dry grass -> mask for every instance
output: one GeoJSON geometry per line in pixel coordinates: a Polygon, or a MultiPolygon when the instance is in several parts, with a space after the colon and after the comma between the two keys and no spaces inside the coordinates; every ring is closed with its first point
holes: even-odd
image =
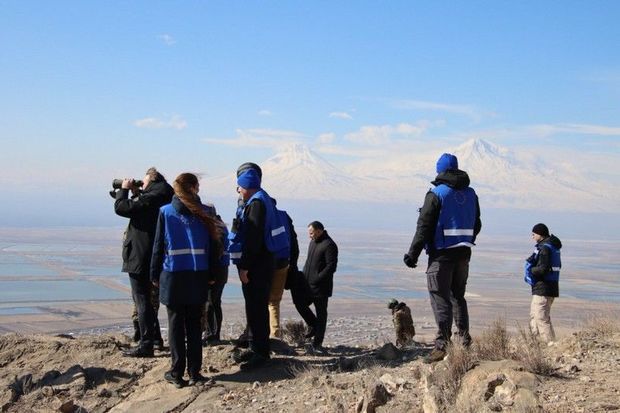
{"type": "Polygon", "coordinates": [[[438,370],[433,374],[433,383],[440,389],[441,404],[446,407],[455,405],[456,400],[463,376],[476,364],[475,354],[459,342],[455,342],[447,346],[447,357],[444,369],[438,370]]]}
{"type": "Polygon", "coordinates": [[[504,318],[501,317],[496,319],[488,329],[484,330],[480,338],[474,341],[473,349],[476,355],[479,360],[501,360],[510,358],[510,338],[506,328],[506,323],[504,318]]]}
{"type": "Polygon", "coordinates": [[[519,326],[519,336],[513,353],[511,358],[522,363],[527,371],[544,376],[551,376],[555,371],[554,367],[544,354],[543,349],[546,344],[539,341],[538,337],[529,330],[519,326]]]}
{"type": "Polygon", "coordinates": [[[284,337],[290,344],[297,346],[303,346],[305,342],[305,334],[308,333],[304,322],[300,321],[295,321],[287,320],[284,324],[282,329],[284,337]]]}
{"type": "Polygon", "coordinates": [[[593,313],[588,314],[584,322],[584,329],[593,333],[602,338],[608,338],[619,332],[620,334],[620,315],[616,312],[610,311],[595,314],[593,313]]]}

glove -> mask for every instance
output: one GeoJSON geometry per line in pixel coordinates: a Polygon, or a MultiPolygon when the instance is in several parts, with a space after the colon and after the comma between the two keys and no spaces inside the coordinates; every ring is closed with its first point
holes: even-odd
{"type": "Polygon", "coordinates": [[[406,266],[410,268],[416,268],[417,266],[417,261],[407,254],[404,254],[404,256],[403,260],[406,266]]]}

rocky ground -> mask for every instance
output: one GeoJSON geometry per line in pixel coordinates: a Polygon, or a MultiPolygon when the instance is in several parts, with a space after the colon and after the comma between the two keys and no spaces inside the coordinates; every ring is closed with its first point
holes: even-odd
{"type": "Polygon", "coordinates": [[[3,412],[206,412],[219,411],[242,412],[251,411],[286,412],[427,412],[450,411],[585,412],[620,411],[620,379],[617,372],[620,361],[620,327],[614,323],[592,327],[564,336],[553,346],[542,348],[542,357],[551,367],[542,374],[533,374],[522,360],[486,361],[469,357],[461,376],[455,372],[464,353],[450,353],[447,359],[433,365],[424,364],[421,359],[431,350],[428,344],[416,343],[399,350],[389,344],[370,344],[359,347],[347,344],[329,347],[326,355],[309,355],[300,347],[289,346],[284,342],[275,342],[273,348],[277,350],[269,366],[250,372],[241,372],[231,357],[234,347],[230,340],[204,349],[203,373],[216,382],[178,389],[164,381],[163,376],[169,365],[169,353],[163,350],[150,359],[135,359],[123,357],[120,350],[130,345],[128,335],[119,333],[67,336],[5,334],[0,337],[0,407],[3,412]]]}

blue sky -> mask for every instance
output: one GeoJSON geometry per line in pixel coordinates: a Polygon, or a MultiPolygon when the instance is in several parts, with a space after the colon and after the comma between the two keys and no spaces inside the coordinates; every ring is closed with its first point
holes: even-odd
{"type": "Polygon", "coordinates": [[[611,165],[620,160],[620,1],[546,1],[380,2],[274,1],[178,2],[138,1],[0,1],[0,142],[0,180],[8,194],[51,193],[60,188],[68,195],[100,193],[114,176],[140,176],[148,166],[156,165],[170,176],[187,169],[212,175],[225,174],[246,160],[265,160],[281,142],[300,141],[314,147],[335,165],[359,160],[378,146],[397,140],[415,141],[421,145],[451,146],[471,137],[483,137],[501,145],[539,147],[545,152],[556,148],[605,160],[601,165],[611,165]]]}

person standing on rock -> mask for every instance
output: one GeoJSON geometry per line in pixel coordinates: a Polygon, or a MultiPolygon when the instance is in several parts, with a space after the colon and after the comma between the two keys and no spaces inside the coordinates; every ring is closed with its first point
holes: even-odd
{"type": "Polygon", "coordinates": [[[313,221],[308,226],[308,234],[310,239],[307,256],[303,271],[304,281],[306,294],[302,303],[296,304],[296,308],[308,326],[308,332],[305,338],[312,338],[312,344],[308,349],[310,353],[325,353],[322,345],[326,331],[328,300],[332,295],[333,289],[333,278],[337,268],[338,258],[338,247],[329,235],[320,221],[313,221]],[[309,309],[312,303],[315,307],[316,315],[309,309]]]}
{"type": "Polygon", "coordinates": [[[530,331],[548,344],[555,342],[556,338],[550,316],[550,310],[555,298],[559,296],[559,278],[561,266],[561,260],[560,251],[562,244],[559,238],[549,232],[548,227],[542,223],[538,223],[532,229],[532,238],[536,242],[534,253],[526,260],[525,269],[525,281],[531,286],[532,296],[530,311],[530,331]]]}
{"type": "Polygon", "coordinates": [[[154,235],[157,223],[157,219],[160,207],[170,202],[173,194],[173,189],[166,181],[163,175],[152,167],[147,170],[143,180],[142,191],[136,186],[133,179],[124,179],[120,189],[115,193],[116,198],[114,208],[116,214],[129,219],[128,227],[125,232],[122,255],[123,261],[122,271],[128,273],[130,281],[133,300],[137,310],[137,316],[140,333],[139,343],[136,347],[125,352],[125,356],[136,357],[153,357],[154,340],[161,338],[156,311],[152,304],[152,291],[153,287],[149,279],[149,274],[154,235]],[[129,190],[135,194],[129,199],[129,190]]]}
{"type": "Polygon", "coordinates": [[[285,228],[279,222],[277,211],[271,197],[261,187],[262,173],[258,165],[247,163],[240,166],[237,173],[237,190],[241,197],[242,202],[239,206],[229,236],[230,243],[229,250],[231,260],[237,267],[245,301],[246,317],[250,335],[250,350],[236,356],[235,361],[240,362],[240,370],[250,370],[265,365],[270,359],[269,335],[270,331],[268,306],[272,279],[275,267],[275,252],[289,246],[285,228]]]}
{"type": "Polygon", "coordinates": [[[173,184],[175,194],[170,204],[164,206],[160,209],[155,236],[151,266],[151,281],[160,287],[160,302],[167,306],[169,330],[168,338],[171,356],[171,369],[164,374],[164,379],[179,388],[187,384],[183,378],[186,366],[190,385],[206,380],[200,373],[202,362],[201,324],[202,309],[207,300],[208,285],[211,280],[210,266],[218,265],[224,251],[220,241],[221,229],[207,206],[202,204],[198,195],[199,185],[197,176],[188,172],[178,175],[173,184]]]}
{"type": "Polygon", "coordinates": [[[421,251],[425,249],[428,256],[427,283],[432,308],[438,328],[433,351],[424,360],[430,363],[442,360],[446,353],[446,346],[451,340],[453,319],[457,328],[457,333],[466,347],[471,344],[468,309],[465,294],[471,255],[471,249],[481,228],[480,211],[478,199],[474,189],[470,187],[470,180],[467,173],[459,169],[457,157],[445,152],[437,161],[436,170],[438,175],[432,183],[434,187],[427,193],[418,218],[416,232],[408,251],[404,256],[404,263],[411,268],[415,268],[421,251]]]}

